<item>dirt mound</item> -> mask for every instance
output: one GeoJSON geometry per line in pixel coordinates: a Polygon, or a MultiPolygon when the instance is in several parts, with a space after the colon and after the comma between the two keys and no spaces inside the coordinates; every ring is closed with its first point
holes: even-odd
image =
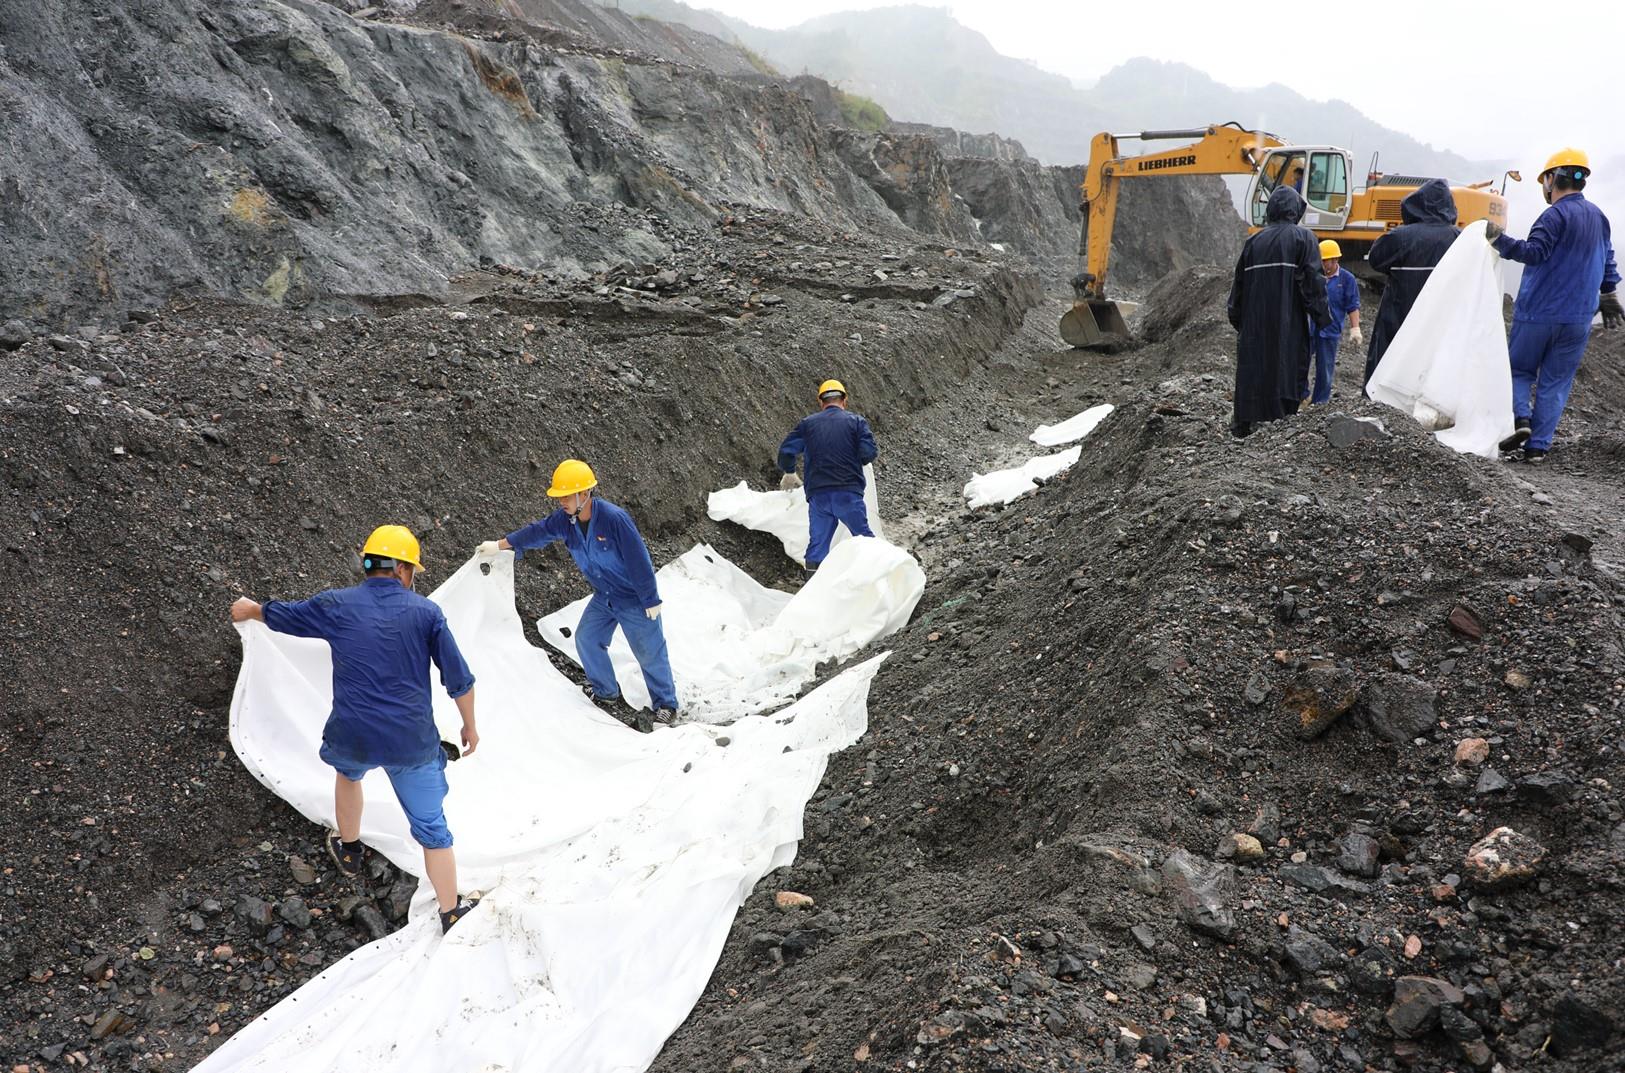
{"type": "Polygon", "coordinates": [[[1351,399],[1360,363],[1348,362],[1338,406],[1231,443],[1224,434],[1229,342],[1209,306],[1177,344],[1069,366],[1078,399],[1119,401],[1070,473],[1004,510],[961,518],[924,537],[931,588],[876,683],[868,741],[833,760],[797,862],[751,897],[699,1012],[676,1035],[655,1068],[690,1069],[706,1054],[745,1068],[1074,1069],[1114,1060],[1180,1068],[1515,1068],[1600,1069],[1620,1024],[1618,891],[1625,874],[1620,807],[1621,638],[1617,566],[1588,551],[1601,532],[1564,526],[1595,495],[1620,504],[1617,478],[1603,490],[1551,471],[1530,475],[1446,452],[1404,417],[1351,399]],[[1504,889],[1477,875],[1474,844],[1506,824],[1544,849],[1533,879],[1504,889]],[[817,910],[783,914],[772,906],[782,888],[812,895],[817,910]]]}
{"type": "Polygon", "coordinates": [[[1181,332],[1188,331],[1196,341],[1210,337],[1226,323],[1226,305],[1233,277],[1229,266],[1205,265],[1168,274],[1158,281],[1147,296],[1144,311],[1140,321],[1140,335],[1148,343],[1165,343],[1181,332]]]}

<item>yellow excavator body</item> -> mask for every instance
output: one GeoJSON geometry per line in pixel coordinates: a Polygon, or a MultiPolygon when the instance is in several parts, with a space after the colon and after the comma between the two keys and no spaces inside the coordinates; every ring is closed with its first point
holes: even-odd
{"type": "MultiPolygon", "coordinates": [[[[1092,141],[1090,161],[1082,188],[1080,252],[1085,268],[1073,279],[1074,305],[1060,320],[1060,335],[1071,346],[1089,348],[1113,345],[1130,338],[1121,305],[1107,297],[1106,280],[1121,179],[1195,175],[1251,175],[1243,212],[1251,234],[1262,228],[1269,195],[1282,183],[1292,183],[1306,199],[1303,223],[1320,239],[1334,239],[1342,247],[1344,264],[1358,275],[1369,275],[1364,257],[1377,237],[1402,223],[1400,203],[1428,179],[1368,172],[1364,189],[1351,188],[1352,156],[1347,150],[1327,145],[1288,145],[1275,135],[1230,123],[1194,129],[1097,134],[1092,141]],[[1187,141],[1176,148],[1130,157],[1120,153],[1118,139],[1187,141]]],[[[1460,226],[1483,218],[1506,226],[1506,199],[1486,183],[1452,187],[1460,226]]]]}

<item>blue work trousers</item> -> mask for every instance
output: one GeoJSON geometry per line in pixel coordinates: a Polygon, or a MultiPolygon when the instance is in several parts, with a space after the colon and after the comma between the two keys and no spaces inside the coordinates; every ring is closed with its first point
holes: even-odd
{"type": "Polygon", "coordinates": [[[1309,359],[1304,362],[1301,398],[1309,399],[1315,405],[1325,405],[1330,400],[1338,350],[1342,336],[1324,337],[1312,334],[1309,341],[1309,359]],[[1309,363],[1311,359],[1314,365],[1313,390],[1311,395],[1309,379],[1309,363]]]}
{"type": "Polygon", "coordinates": [[[1546,324],[1514,320],[1509,345],[1514,415],[1531,421],[1531,433],[1527,448],[1549,450],[1590,335],[1590,324],[1546,324]]]}
{"type": "Polygon", "coordinates": [[[621,691],[616,679],[608,650],[617,626],[622,630],[643,674],[654,707],[678,710],[677,696],[661,620],[648,618],[644,608],[613,603],[601,593],[594,593],[582,615],[575,636],[578,657],[596,696],[607,699],[619,696],[621,691]]]}
{"type": "Polygon", "coordinates": [[[853,536],[874,536],[867,522],[867,508],[861,493],[848,490],[827,490],[813,493],[807,496],[809,519],[809,539],[806,556],[806,565],[811,568],[818,566],[827,555],[838,523],[843,524],[853,536]]]}
{"type": "Polygon", "coordinates": [[[360,782],[373,767],[382,766],[390,780],[398,801],[407,818],[412,838],[425,849],[450,848],[454,839],[444,819],[443,804],[449,788],[445,774],[447,755],[437,747],[433,761],[414,765],[376,765],[354,761],[335,751],[324,741],[319,752],[320,759],[331,766],[344,778],[353,782],[360,782]]]}

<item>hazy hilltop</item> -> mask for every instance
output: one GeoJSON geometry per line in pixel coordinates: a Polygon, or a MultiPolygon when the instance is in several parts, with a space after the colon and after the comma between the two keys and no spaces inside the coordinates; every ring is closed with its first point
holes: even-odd
{"type": "Polygon", "coordinates": [[[977,133],[994,132],[1021,141],[1028,151],[1048,163],[1077,163],[1087,158],[1089,139],[1107,119],[1068,79],[999,53],[981,33],[969,29],[940,10],[913,5],[823,16],[786,30],[763,30],[733,18],[723,17],[738,39],[787,75],[812,73],[880,103],[894,119],[948,126],[977,133]]]}
{"type": "Polygon", "coordinates": [[[1186,65],[1138,57],[1110,71],[1086,95],[1110,120],[1114,130],[1194,125],[1231,120],[1265,129],[1293,142],[1337,145],[1354,151],[1357,176],[1362,174],[1373,152],[1380,152],[1380,166],[1385,172],[1442,176],[1466,182],[1500,178],[1500,169],[1492,163],[1474,162],[1378,124],[1346,101],[1312,101],[1277,83],[1258,89],[1235,90],[1186,65]]]}
{"type": "Polygon", "coordinates": [[[1377,151],[1384,171],[1443,176],[1467,182],[1499,177],[1497,165],[1474,162],[1378,124],[1346,101],[1313,101],[1280,84],[1252,89],[1233,89],[1186,65],[1141,58],[1124,63],[1089,87],[997,51],[984,35],[959,23],[943,10],[912,5],[840,13],[814,18],[789,29],[767,30],[716,12],[696,10],[676,0],[602,0],[628,11],[714,33],[724,31],[786,75],[815,74],[847,91],[873,98],[896,120],[930,123],[978,133],[994,132],[1020,141],[1029,152],[1047,163],[1078,163],[1087,159],[1090,138],[1099,130],[1163,129],[1234,120],[1249,126],[1259,125],[1291,141],[1336,144],[1354,151],[1358,175],[1377,151]]]}

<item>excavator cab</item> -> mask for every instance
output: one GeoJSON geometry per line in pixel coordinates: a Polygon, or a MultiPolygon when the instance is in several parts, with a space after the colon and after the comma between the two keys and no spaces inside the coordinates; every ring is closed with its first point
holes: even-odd
{"type": "Polygon", "coordinates": [[[1317,231],[1342,230],[1347,222],[1353,200],[1351,185],[1352,155],[1345,150],[1330,146],[1286,146],[1267,151],[1251,181],[1247,197],[1248,221],[1254,229],[1266,225],[1265,211],[1271,194],[1282,184],[1294,186],[1307,202],[1301,225],[1317,231]]]}
{"type": "MultiPolygon", "coordinates": [[[[1352,153],[1331,145],[1286,145],[1276,135],[1231,122],[1201,128],[1124,133],[1100,132],[1093,139],[1081,191],[1082,224],[1079,251],[1086,270],[1073,278],[1074,304],[1062,317],[1059,333],[1069,345],[1088,348],[1110,347],[1129,336],[1124,316],[1132,307],[1108,299],[1107,276],[1121,180],[1198,175],[1248,175],[1248,186],[1242,214],[1253,233],[1266,226],[1269,197],[1283,185],[1291,185],[1305,198],[1305,212],[1299,223],[1321,238],[1337,240],[1347,269],[1361,277],[1366,255],[1377,238],[1402,222],[1402,199],[1428,180],[1420,176],[1383,176],[1373,170],[1362,190],[1352,188],[1352,153]],[[1132,156],[1121,152],[1120,140],[1188,142],[1179,146],[1132,156]]],[[[1505,226],[1505,196],[1482,184],[1451,187],[1461,225],[1489,218],[1505,226]]]]}

